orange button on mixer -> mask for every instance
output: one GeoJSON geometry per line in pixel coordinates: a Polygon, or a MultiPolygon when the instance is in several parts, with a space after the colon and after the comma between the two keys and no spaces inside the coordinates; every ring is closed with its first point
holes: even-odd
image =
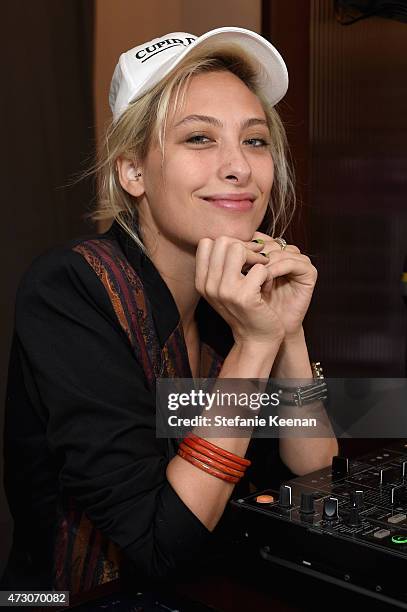
{"type": "Polygon", "coordinates": [[[274,497],[270,495],[260,495],[256,497],[256,502],[258,503],[265,504],[274,502],[274,497]]]}

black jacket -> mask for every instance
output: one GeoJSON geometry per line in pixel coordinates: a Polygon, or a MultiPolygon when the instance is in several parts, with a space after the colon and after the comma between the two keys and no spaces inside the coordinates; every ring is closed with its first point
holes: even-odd
{"type": "MultiPolygon", "coordinates": [[[[138,575],[165,576],[180,567],[205,548],[213,536],[183,502],[165,478],[166,466],[177,450],[170,442],[155,437],[155,399],[148,388],[142,368],[137,362],[117,318],[105,289],[91,267],[73,248],[86,237],[40,256],[24,276],[17,294],[15,328],[10,361],[6,406],[5,441],[5,488],[15,525],[12,551],[2,582],[2,588],[52,588],[58,500],[65,495],[73,497],[95,526],[119,547],[138,575]]],[[[116,241],[142,281],[152,308],[157,337],[162,347],[179,321],[179,313],[171,293],[153,265],[131,241],[117,223],[99,238],[116,241]]],[[[229,327],[202,299],[196,311],[201,338],[222,356],[226,355],[233,342],[229,327]]],[[[266,451],[263,468],[278,454],[272,441],[257,441],[266,451]]],[[[184,377],[192,376],[188,367],[184,377]]]]}

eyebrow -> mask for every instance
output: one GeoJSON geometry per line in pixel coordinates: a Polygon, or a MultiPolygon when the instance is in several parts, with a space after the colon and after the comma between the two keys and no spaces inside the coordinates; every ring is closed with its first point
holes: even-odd
{"type": "MultiPolygon", "coordinates": [[[[184,118],[173,127],[178,127],[182,125],[187,124],[191,122],[204,122],[215,127],[223,127],[223,123],[215,117],[203,115],[196,114],[192,114],[184,118]]],[[[242,129],[248,128],[259,125],[262,125],[268,128],[268,122],[264,119],[254,117],[243,121],[241,125],[242,129]]]]}

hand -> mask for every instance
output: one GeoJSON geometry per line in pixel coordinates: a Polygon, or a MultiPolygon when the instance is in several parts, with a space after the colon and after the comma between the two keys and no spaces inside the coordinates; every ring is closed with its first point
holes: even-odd
{"type": "Polygon", "coordinates": [[[310,303],[318,274],[316,269],[306,255],[301,254],[300,250],[295,245],[287,245],[283,251],[280,245],[268,235],[256,231],[252,239],[264,239],[263,251],[269,255],[269,261],[264,264],[269,274],[267,282],[262,287],[262,293],[270,306],[283,325],[286,340],[297,337],[302,331],[302,323],[310,303]]]}
{"type": "Polygon", "coordinates": [[[262,286],[270,277],[271,270],[265,267],[269,260],[258,253],[264,249],[263,245],[251,242],[244,242],[232,237],[222,236],[213,240],[209,238],[204,238],[199,241],[196,254],[196,270],[195,285],[197,290],[230,326],[236,343],[253,343],[265,345],[270,345],[270,341],[281,341],[284,335],[284,327],[278,315],[270,303],[270,298],[264,299],[262,286]],[[241,273],[244,266],[251,266],[246,276],[241,273]]]}

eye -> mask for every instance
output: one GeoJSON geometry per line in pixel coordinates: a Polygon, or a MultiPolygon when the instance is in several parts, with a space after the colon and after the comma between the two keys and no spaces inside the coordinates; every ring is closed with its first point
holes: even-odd
{"type": "Polygon", "coordinates": [[[185,141],[188,143],[193,144],[195,145],[206,144],[211,141],[208,137],[201,134],[197,134],[190,137],[185,141]]]}
{"type": "Polygon", "coordinates": [[[264,147],[266,147],[270,145],[270,143],[264,139],[262,138],[249,138],[251,139],[246,139],[244,142],[255,148],[264,147]]]}

